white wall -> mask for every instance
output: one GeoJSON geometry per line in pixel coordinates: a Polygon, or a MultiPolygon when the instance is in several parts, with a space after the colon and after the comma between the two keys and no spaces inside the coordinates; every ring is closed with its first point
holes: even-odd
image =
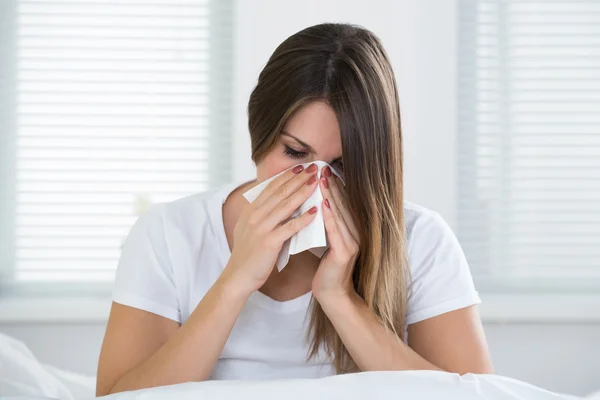
{"type": "Polygon", "coordinates": [[[248,133],[246,108],[249,95],[257,81],[258,74],[277,45],[290,35],[308,26],[323,22],[349,22],[359,24],[375,32],[381,39],[389,55],[397,77],[400,92],[405,150],[405,192],[408,199],[437,210],[452,226],[454,219],[454,169],[446,167],[454,165],[454,146],[453,135],[455,127],[454,90],[456,72],[454,62],[455,0],[401,0],[350,1],[336,0],[306,0],[300,1],[258,0],[254,1],[237,1],[236,16],[234,87],[234,127],[235,159],[234,174],[236,181],[253,178],[253,165],[250,159],[250,142],[248,133]]]}
{"type": "MultiPolygon", "coordinates": [[[[396,72],[400,90],[405,146],[406,198],[439,211],[453,226],[455,221],[454,186],[455,86],[455,0],[449,0],[326,0],[283,1],[279,0],[238,0],[236,8],[234,99],[235,164],[234,173],[237,180],[251,178],[253,170],[249,155],[249,140],[246,124],[246,103],[260,70],[277,44],[291,34],[309,25],[325,21],[344,21],[362,24],[380,36],[390,56],[396,72]]],[[[551,390],[581,394],[600,388],[600,324],[506,324],[486,323],[485,327],[497,372],[529,382],[551,390]]],[[[94,374],[104,327],[102,323],[90,324],[0,324],[0,331],[24,340],[41,360],[58,366],[90,374],[94,374]]]]}

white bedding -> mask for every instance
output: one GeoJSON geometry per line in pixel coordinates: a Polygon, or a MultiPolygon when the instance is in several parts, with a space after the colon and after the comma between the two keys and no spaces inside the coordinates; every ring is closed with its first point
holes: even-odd
{"type": "Polygon", "coordinates": [[[142,398],[146,400],[169,399],[174,398],[182,400],[190,399],[245,399],[268,400],[345,399],[349,400],[382,399],[429,399],[433,400],[510,399],[545,400],[574,399],[574,397],[555,394],[515,380],[498,376],[486,375],[459,375],[430,371],[412,371],[408,372],[370,372],[308,380],[251,381],[216,381],[197,383],[190,383],[112,395],[102,398],[108,400],[128,400],[142,398]]]}
{"type": "Polygon", "coordinates": [[[65,400],[75,400],[93,398],[95,394],[95,378],[60,370],[54,367],[40,363],[24,343],[0,333],[0,398],[11,396],[28,396],[28,398],[49,398],[65,400]]]}
{"type": "MultiPolygon", "coordinates": [[[[106,400],[126,400],[142,398],[146,400],[171,399],[254,399],[258,400],[333,399],[338,398],[363,400],[400,398],[407,399],[458,399],[462,400],[477,399],[516,399],[539,400],[577,399],[570,396],[553,393],[513,379],[494,375],[460,375],[431,371],[408,371],[404,372],[371,372],[308,380],[232,381],[214,381],[182,384],[123,393],[102,397],[106,400]]],[[[51,399],[71,400],[90,399],[94,397],[95,378],[67,372],[39,363],[23,343],[0,333],[0,397],[17,396],[21,399],[51,399]]]]}

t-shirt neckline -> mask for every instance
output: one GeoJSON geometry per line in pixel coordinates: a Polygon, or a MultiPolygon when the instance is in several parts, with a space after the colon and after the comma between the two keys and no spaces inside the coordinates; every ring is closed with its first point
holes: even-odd
{"type": "MultiPolygon", "coordinates": [[[[212,206],[210,210],[210,215],[216,236],[223,268],[225,267],[231,255],[231,251],[228,243],[224,225],[223,214],[223,206],[230,194],[236,189],[250,181],[243,181],[241,182],[236,182],[225,185],[220,189],[218,189],[212,200],[212,206]]],[[[268,296],[257,290],[250,296],[248,300],[262,307],[278,313],[286,313],[307,308],[312,298],[312,290],[306,293],[293,299],[285,301],[278,301],[268,296]]]]}

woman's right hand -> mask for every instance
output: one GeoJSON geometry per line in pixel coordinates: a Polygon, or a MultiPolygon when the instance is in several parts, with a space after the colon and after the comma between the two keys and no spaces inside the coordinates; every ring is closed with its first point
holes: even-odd
{"type": "Polygon", "coordinates": [[[287,221],[290,216],[307,200],[317,187],[317,180],[316,173],[318,168],[314,163],[305,169],[300,166],[286,172],[281,175],[268,184],[258,197],[244,208],[235,227],[232,254],[223,274],[235,280],[238,287],[250,293],[259,289],[265,282],[271,273],[275,265],[279,254],[285,241],[305,227],[314,219],[317,211],[316,206],[299,216],[287,221]]]}

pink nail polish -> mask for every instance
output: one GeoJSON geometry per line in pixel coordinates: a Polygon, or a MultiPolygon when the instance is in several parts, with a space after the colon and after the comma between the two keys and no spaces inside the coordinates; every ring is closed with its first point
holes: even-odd
{"type": "Polygon", "coordinates": [[[308,210],[308,213],[311,214],[315,214],[317,212],[317,208],[318,207],[314,206],[312,208],[308,210]]]}
{"type": "Polygon", "coordinates": [[[313,163],[313,164],[310,165],[306,170],[307,173],[313,173],[317,171],[317,165],[313,163]]]}
{"type": "Polygon", "coordinates": [[[331,207],[330,208],[330,204],[327,198],[326,200],[325,198],[324,202],[325,206],[330,209],[331,207]]]}
{"type": "Polygon", "coordinates": [[[328,182],[326,177],[322,177],[321,180],[323,184],[323,185],[327,190],[328,188],[328,182]]]}
{"type": "Polygon", "coordinates": [[[298,174],[305,168],[301,165],[300,165],[296,166],[296,167],[292,169],[292,171],[294,174],[298,174]]]}

